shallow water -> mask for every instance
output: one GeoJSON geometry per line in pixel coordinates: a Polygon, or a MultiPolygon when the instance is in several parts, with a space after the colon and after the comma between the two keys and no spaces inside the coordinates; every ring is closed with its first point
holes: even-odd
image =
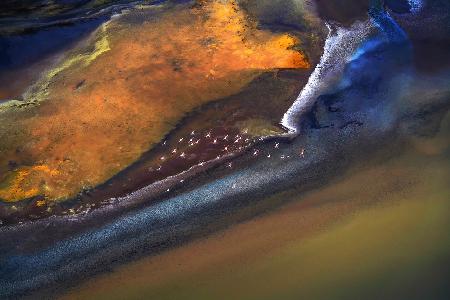
{"type": "Polygon", "coordinates": [[[90,296],[102,299],[116,299],[150,297],[161,299],[185,298],[190,299],[279,299],[281,294],[284,299],[446,299],[450,290],[446,282],[450,245],[448,236],[450,203],[448,146],[442,147],[442,137],[433,141],[420,141],[400,155],[376,165],[364,165],[347,172],[326,186],[301,196],[294,191],[272,196],[272,201],[292,201],[283,207],[208,237],[156,256],[140,260],[88,281],[80,287],[72,288],[62,299],[79,299],[90,296]]]}
{"type": "Polygon", "coordinates": [[[0,90],[0,171],[0,295],[5,297],[122,298],[262,299],[448,299],[449,198],[450,75],[448,47],[450,5],[444,1],[347,1],[348,6],[336,1],[205,1],[76,1],[32,8],[26,1],[20,9],[9,6],[0,17],[0,79],[12,81],[0,90]]]}

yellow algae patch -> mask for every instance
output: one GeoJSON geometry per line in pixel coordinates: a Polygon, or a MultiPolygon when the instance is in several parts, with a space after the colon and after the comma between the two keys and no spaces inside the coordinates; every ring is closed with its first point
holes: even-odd
{"type": "Polygon", "coordinates": [[[35,106],[17,106],[13,109],[6,108],[0,111],[0,140],[6,141],[0,148],[0,177],[2,188],[0,198],[9,201],[17,201],[36,194],[42,194],[50,201],[74,196],[83,189],[100,184],[130,164],[171,130],[184,115],[202,104],[238,93],[243,88],[256,77],[265,72],[282,68],[308,68],[309,64],[304,55],[296,49],[299,41],[294,36],[257,29],[257,23],[249,18],[235,1],[200,1],[194,8],[179,7],[155,17],[154,11],[148,10],[148,19],[144,17],[147,11],[130,12],[122,17],[116,18],[100,28],[91,39],[91,51],[85,52],[86,48],[76,49],[36,87],[38,92],[28,94],[27,102],[44,99],[35,106]],[[33,169],[41,163],[58,172],[50,176],[46,170],[33,169]],[[9,171],[8,164],[11,160],[20,167],[9,171]],[[18,174],[32,169],[30,173],[22,178],[18,174]],[[20,189],[22,182],[26,182],[26,189],[20,189]],[[130,22],[135,17],[140,21],[130,22]]]}
{"type": "Polygon", "coordinates": [[[4,181],[0,187],[0,198],[5,199],[9,202],[13,202],[18,200],[30,198],[44,193],[47,188],[44,180],[50,178],[59,174],[59,172],[51,169],[47,166],[43,165],[39,165],[31,167],[22,167],[12,174],[4,181]],[[36,184],[37,180],[41,180],[41,185],[36,184]]]}

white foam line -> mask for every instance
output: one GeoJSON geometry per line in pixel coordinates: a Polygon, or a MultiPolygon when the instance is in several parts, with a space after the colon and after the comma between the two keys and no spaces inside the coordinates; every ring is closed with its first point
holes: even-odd
{"type": "Polygon", "coordinates": [[[373,26],[369,20],[365,22],[356,22],[349,28],[341,28],[333,29],[330,25],[326,24],[329,31],[324,47],[324,52],[319,63],[309,78],[307,83],[293,104],[284,115],[280,123],[292,133],[298,132],[298,125],[302,114],[313,105],[317,97],[321,94],[340,77],[344,69],[345,65],[357,48],[360,43],[366,38],[371,31],[373,26]]]}

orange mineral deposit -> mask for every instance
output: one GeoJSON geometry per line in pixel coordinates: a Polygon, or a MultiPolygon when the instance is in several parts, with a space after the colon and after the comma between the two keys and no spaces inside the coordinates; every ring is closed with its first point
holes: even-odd
{"type": "Polygon", "coordinates": [[[258,29],[257,24],[233,1],[199,1],[198,5],[191,7],[182,6],[155,15],[154,9],[144,9],[137,12],[128,12],[103,25],[85,42],[69,52],[64,60],[46,74],[25,96],[24,103],[12,102],[0,108],[0,199],[9,202],[18,201],[42,194],[48,200],[59,200],[74,196],[82,190],[100,184],[133,162],[143,153],[159,142],[188,112],[205,103],[235,94],[261,73],[284,68],[309,68],[309,63],[303,54],[296,49],[299,41],[294,36],[258,29]],[[139,14],[134,22],[129,21],[134,14],[139,14]],[[16,167],[11,168],[11,160],[16,167]]]}

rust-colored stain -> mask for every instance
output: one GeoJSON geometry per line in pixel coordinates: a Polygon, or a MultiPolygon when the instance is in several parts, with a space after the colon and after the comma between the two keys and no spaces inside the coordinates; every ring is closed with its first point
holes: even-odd
{"type": "Polygon", "coordinates": [[[126,16],[114,19],[98,30],[91,39],[91,55],[80,55],[74,50],[59,67],[49,73],[47,82],[40,82],[41,90],[32,96],[39,99],[39,104],[22,107],[11,107],[0,110],[0,180],[0,199],[9,202],[18,201],[40,195],[51,201],[74,196],[85,188],[91,187],[103,182],[133,162],[144,152],[160,141],[186,113],[204,103],[234,94],[263,72],[283,68],[308,68],[309,64],[304,55],[294,48],[299,42],[294,36],[257,29],[257,24],[246,15],[234,1],[199,1],[197,6],[189,8],[184,7],[156,16],[148,17],[140,24],[127,23],[126,16]]]}

